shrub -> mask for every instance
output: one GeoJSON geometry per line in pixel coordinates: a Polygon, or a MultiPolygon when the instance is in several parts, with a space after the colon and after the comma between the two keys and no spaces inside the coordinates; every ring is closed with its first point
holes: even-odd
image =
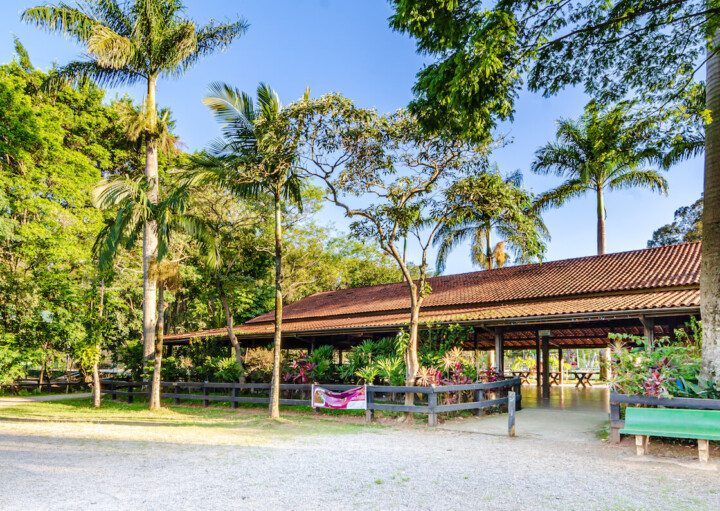
{"type": "Polygon", "coordinates": [[[216,370],[214,376],[214,381],[231,383],[235,382],[239,382],[243,375],[243,370],[234,357],[232,357],[218,359],[215,366],[216,370]]]}
{"type": "Polygon", "coordinates": [[[248,381],[255,382],[269,382],[272,374],[273,364],[273,350],[265,348],[253,348],[247,350],[244,359],[245,370],[248,381]]]}
{"type": "Polygon", "coordinates": [[[667,337],[659,339],[651,347],[644,337],[615,334],[609,334],[615,342],[612,348],[612,376],[611,387],[618,392],[628,394],[638,394],[659,397],[681,396],[688,397],[709,397],[717,391],[717,383],[704,381],[699,378],[701,363],[701,348],[696,335],[679,335],[679,341],[672,342],[667,337]]]}

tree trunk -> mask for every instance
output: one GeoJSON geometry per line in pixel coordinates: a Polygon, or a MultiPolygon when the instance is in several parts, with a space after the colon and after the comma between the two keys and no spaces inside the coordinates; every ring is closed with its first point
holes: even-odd
{"type": "MultiPolygon", "coordinates": [[[[157,222],[153,220],[145,223],[144,227],[143,248],[143,336],[144,356],[146,360],[150,359],[153,353],[155,337],[157,309],[157,285],[156,278],[150,274],[150,266],[156,260],[158,244],[157,222]]],[[[149,77],[147,83],[146,112],[149,131],[146,135],[146,160],[145,173],[148,184],[148,199],[154,203],[158,203],[159,193],[159,185],[157,143],[155,132],[156,128],[156,116],[155,93],[156,81],[155,77],[149,77]]]]}
{"type": "Polygon", "coordinates": [[[158,309],[157,334],[155,339],[154,352],[154,362],[153,375],[151,385],[151,393],[149,407],[152,410],[157,410],[161,408],[161,401],[160,397],[161,391],[161,371],[162,355],[164,336],[164,312],[165,308],[164,291],[164,284],[160,284],[158,291],[158,309]]]}
{"type": "Polygon", "coordinates": [[[604,196],[602,187],[598,186],[596,190],[597,198],[597,255],[605,255],[605,215],[604,196]]]}
{"type": "Polygon", "coordinates": [[[238,383],[245,383],[245,379],[242,354],[237,337],[234,332],[234,321],[231,309],[230,310],[229,302],[222,283],[218,282],[218,287],[219,293],[225,316],[228,335],[232,348],[235,359],[241,370],[241,375],[238,383]]]}
{"type": "MultiPolygon", "coordinates": [[[[94,361],[92,369],[93,391],[93,404],[95,408],[99,408],[101,405],[101,385],[99,373],[99,362],[101,346],[100,340],[98,336],[98,344],[96,345],[97,355],[94,361]]],[[[100,295],[98,310],[98,321],[102,322],[104,310],[105,282],[104,278],[101,282],[100,295]]]]}
{"type": "MultiPolygon", "coordinates": [[[[702,369],[704,377],[716,379],[720,378],[720,56],[716,53],[709,57],[706,66],[706,108],[711,111],[712,121],[706,128],[705,147],[704,194],[702,257],[700,281],[700,298],[703,336],[702,345],[702,369]]],[[[720,45],[720,30],[713,36],[713,47],[720,45]]]]}
{"type": "Polygon", "coordinates": [[[282,302],[283,298],[282,291],[282,223],[281,198],[280,191],[275,191],[275,217],[274,221],[275,253],[275,314],[274,337],[274,351],[273,368],[269,409],[269,414],[272,419],[278,419],[280,416],[279,406],[280,392],[280,383],[282,327],[282,302]]]}
{"type": "MultiPolygon", "coordinates": [[[[405,382],[406,386],[414,386],[419,367],[418,350],[418,340],[419,318],[421,303],[418,295],[420,291],[414,283],[410,283],[411,295],[411,303],[408,345],[405,352],[406,378],[405,382]]],[[[405,405],[409,406],[414,404],[414,392],[409,392],[405,394],[405,405]]],[[[413,414],[408,411],[405,415],[405,420],[409,422],[413,422],[413,414]]]]}

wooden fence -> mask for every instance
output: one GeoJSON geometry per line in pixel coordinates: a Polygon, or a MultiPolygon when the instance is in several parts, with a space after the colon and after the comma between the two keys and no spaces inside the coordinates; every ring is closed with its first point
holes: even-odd
{"type": "Polygon", "coordinates": [[[612,443],[620,443],[620,431],[624,426],[624,420],[621,419],[621,405],[635,405],[671,408],[710,410],[720,410],[720,400],[710,399],[686,398],[662,398],[634,395],[628,395],[611,392],[610,399],[610,439],[612,443]]]}
{"type": "Polygon", "coordinates": [[[10,391],[16,393],[20,390],[36,390],[50,392],[69,392],[72,390],[88,390],[90,387],[85,381],[70,381],[66,380],[56,381],[45,381],[41,383],[36,379],[25,379],[23,380],[17,380],[7,386],[10,391]]]}
{"type": "MultiPolygon", "coordinates": [[[[427,414],[430,427],[437,425],[438,413],[472,410],[479,415],[483,409],[494,407],[508,407],[508,431],[514,433],[514,412],[521,409],[522,402],[520,378],[513,378],[494,382],[436,386],[395,386],[367,385],[367,400],[366,421],[373,421],[375,411],[404,412],[427,414]],[[396,402],[396,397],[404,398],[406,392],[416,393],[416,404],[412,405],[396,402]]],[[[161,398],[174,400],[177,405],[183,400],[203,401],[204,406],[209,406],[211,402],[229,402],[234,409],[242,403],[269,404],[270,383],[264,383],[162,382],[161,398]]],[[[113,399],[124,398],[130,403],[135,396],[147,397],[150,389],[150,381],[132,382],[114,380],[103,380],[102,391],[113,399]]],[[[280,384],[282,395],[298,397],[281,397],[280,404],[289,405],[310,406],[311,384],[280,384]]],[[[334,391],[345,391],[357,385],[322,384],[323,388],[334,391]]]]}

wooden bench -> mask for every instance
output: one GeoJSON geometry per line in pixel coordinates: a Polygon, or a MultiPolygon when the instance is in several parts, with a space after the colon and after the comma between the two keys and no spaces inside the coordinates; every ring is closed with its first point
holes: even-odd
{"type": "Polygon", "coordinates": [[[706,463],[709,459],[709,440],[720,441],[720,411],[708,410],[677,409],[661,408],[644,408],[628,407],[626,411],[624,428],[620,430],[622,434],[635,435],[637,454],[642,455],[648,454],[649,436],[696,439],[698,443],[699,460],[706,463]]]}

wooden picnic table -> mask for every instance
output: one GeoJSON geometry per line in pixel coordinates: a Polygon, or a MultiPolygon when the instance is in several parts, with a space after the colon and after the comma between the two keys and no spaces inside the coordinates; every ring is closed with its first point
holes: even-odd
{"type": "Polygon", "coordinates": [[[550,385],[560,385],[560,381],[561,373],[559,372],[552,372],[552,370],[549,374],[550,385]]]}
{"type": "Polygon", "coordinates": [[[577,382],[575,386],[578,387],[582,385],[583,388],[588,386],[592,387],[591,378],[596,374],[598,374],[598,371],[590,370],[575,370],[570,373],[576,378],[577,382]]]}
{"type": "Polygon", "coordinates": [[[519,377],[521,381],[521,384],[529,384],[529,376],[530,376],[532,372],[528,370],[527,371],[523,370],[521,371],[511,371],[511,374],[516,377],[519,377]]]}

